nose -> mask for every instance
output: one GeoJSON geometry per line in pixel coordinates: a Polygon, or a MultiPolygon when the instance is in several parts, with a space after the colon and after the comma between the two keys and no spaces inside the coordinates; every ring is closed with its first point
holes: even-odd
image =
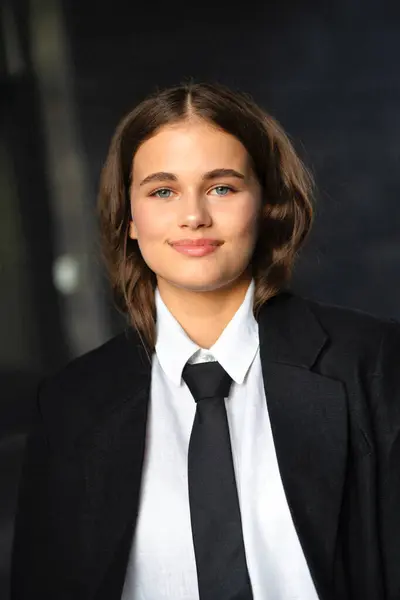
{"type": "Polygon", "coordinates": [[[186,227],[193,230],[203,227],[209,227],[212,223],[212,219],[207,204],[206,198],[201,194],[187,193],[189,194],[182,195],[179,201],[179,226],[184,228],[186,227]]]}

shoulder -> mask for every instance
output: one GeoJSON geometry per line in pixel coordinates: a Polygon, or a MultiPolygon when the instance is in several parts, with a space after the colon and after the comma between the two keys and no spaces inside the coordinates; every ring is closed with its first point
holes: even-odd
{"type": "Polygon", "coordinates": [[[39,413],[47,428],[51,430],[55,424],[67,429],[72,420],[83,421],[90,420],[93,415],[100,413],[108,405],[115,400],[127,397],[143,378],[143,374],[149,370],[149,361],[139,339],[132,330],[128,330],[109,340],[102,345],[83,355],[73,360],[59,371],[46,379],[40,387],[38,400],[39,406],[39,413]]]}
{"type": "Polygon", "coordinates": [[[272,299],[269,303],[269,314],[286,337],[296,341],[300,345],[308,345],[312,339],[326,339],[322,345],[324,358],[330,358],[339,363],[347,360],[349,366],[362,362],[367,371],[377,369],[383,353],[399,356],[400,338],[400,324],[394,319],[380,317],[361,310],[326,303],[301,296],[291,292],[285,292],[272,299]]]}
{"type": "Polygon", "coordinates": [[[376,355],[386,350],[400,352],[400,322],[392,317],[385,318],[352,308],[346,308],[314,301],[306,299],[305,301],[311,310],[322,325],[333,339],[341,340],[353,343],[361,348],[367,345],[372,349],[376,355]]]}
{"type": "Polygon", "coordinates": [[[388,317],[384,318],[358,309],[345,307],[321,302],[302,297],[303,301],[330,335],[337,338],[358,339],[362,342],[374,342],[377,338],[381,339],[386,333],[394,335],[399,332],[399,323],[393,318],[388,317]]]}
{"type": "Polygon", "coordinates": [[[60,390],[69,389],[73,389],[76,385],[96,388],[106,384],[109,378],[115,378],[115,369],[123,368],[129,359],[129,353],[132,353],[133,345],[127,333],[125,332],[112,338],[104,343],[100,346],[72,360],[68,364],[48,378],[46,383],[52,387],[60,390]]]}
{"type": "Polygon", "coordinates": [[[313,301],[307,300],[307,304],[329,336],[333,345],[334,343],[342,354],[343,359],[347,360],[352,364],[351,356],[355,357],[359,364],[363,363],[370,375],[377,376],[385,374],[385,379],[394,376],[400,382],[398,363],[400,359],[400,323],[393,318],[384,318],[359,310],[345,308],[313,301]]]}
{"type": "Polygon", "coordinates": [[[400,358],[400,323],[395,319],[378,317],[362,311],[333,306],[317,302],[308,301],[309,306],[328,333],[337,350],[335,354],[338,361],[347,363],[347,368],[359,373],[363,372],[367,374],[369,383],[377,391],[376,398],[396,398],[395,403],[400,404],[400,372],[398,366],[400,358]]]}

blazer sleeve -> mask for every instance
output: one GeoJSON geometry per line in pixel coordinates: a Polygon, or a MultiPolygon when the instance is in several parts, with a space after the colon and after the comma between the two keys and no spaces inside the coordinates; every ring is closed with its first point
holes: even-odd
{"type": "Polygon", "coordinates": [[[378,463],[377,468],[379,520],[380,527],[382,556],[387,600],[400,600],[400,594],[400,324],[391,320],[386,325],[382,340],[375,372],[372,381],[372,402],[373,418],[378,454],[378,463]]]}
{"type": "Polygon", "coordinates": [[[47,509],[49,505],[48,500],[48,475],[49,459],[48,444],[40,411],[37,407],[35,423],[26,444],[20,481],[16,515],[15,521],[11,571],[11,600],[27,600],[38,596],[46,597],[46,573],[51,566],[47,550],[50,546],[47,542],[49,533],[47,509]]]}

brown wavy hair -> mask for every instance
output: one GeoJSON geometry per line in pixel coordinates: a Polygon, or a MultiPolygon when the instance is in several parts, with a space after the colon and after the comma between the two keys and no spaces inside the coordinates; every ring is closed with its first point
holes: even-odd
{"type": "Polygon", "coordinates": [[[289,282],[296,256],[311,228],[313,217],[312,178],[295,151],[287,136],[275,119],[265,112],[247,95],[235,92],[219,84],[189,83],[161,91],[145,99],[120,122],[113,137],[101,177],[99,197],[99,213],[103,253],[112,285],[117,308],[126,315],[148,350],[153,351],[155,344],[155,308],[154,293],[157,278],[143,259],[136,240],[132,240],[128,234],[130,219],[130,189],[133,159],[140,145],[155,134],[161,127],[176,123],[194,115],[235,136],[245,147],[251,159],[254,172],[263,190],[263,208],[257,241],[251,262],[252,273],[255,281],[254,312],[256,316],[263,304],[282,290],[289,282]]]}

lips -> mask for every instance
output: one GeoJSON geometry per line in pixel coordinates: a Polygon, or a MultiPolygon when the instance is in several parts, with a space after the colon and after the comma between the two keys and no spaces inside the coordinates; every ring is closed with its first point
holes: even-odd
{"type": "Polygon", "coordinates": [[[171,246],[177,251],[182,254],[189,256],[196,257],[200,257],[205,256],[212,253],[216,251],[219,246],[223,244],[221,241],[213,239],[198,239],[197,240],[189,239],[179,240],[171,243],[171,246]]]}
{"type": "Polygon", "coordinates": [[[176,246],[194,247],[209,246],[218,246],[222,243],[218,240],[212,239],[202,238],[200,239],[185,239],[172,242],[171,241],[171,245],[176,246]]]}

